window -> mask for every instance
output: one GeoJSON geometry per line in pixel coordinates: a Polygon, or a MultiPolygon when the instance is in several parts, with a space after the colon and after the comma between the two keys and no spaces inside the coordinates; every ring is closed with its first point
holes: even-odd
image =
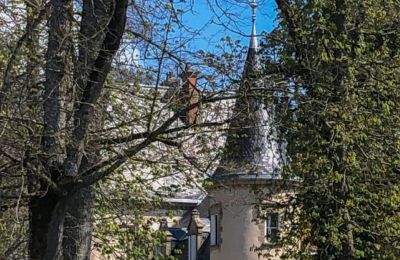
{"type": "Polygon", "coordinates": [[[218,240],[218,215],[214,214],[216,215],[211,215],[210,224],[210,246],[217,245],[218,240]]]}
{"type": "Polygon", "coordinates": [[[268,213],[266,216],[266,241],[270,243],[275,243],[279,241],[280,235],[280,218],[279,213],[268,213]]]}

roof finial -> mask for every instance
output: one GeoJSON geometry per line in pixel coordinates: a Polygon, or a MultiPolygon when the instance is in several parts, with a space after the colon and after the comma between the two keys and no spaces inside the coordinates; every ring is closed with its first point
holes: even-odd
{"type": "Polygon", "coordinates": [[[252,28],[250,44],[250,48],[252,48],[257,49],[258,47],[257,35],[256,30],[256,26],[255,22],[256,20],[256,9],[258,5],[257,6],[256,0],[252,0],[252,2],[250,2],[250,6],[252,9],[252,28]]]}

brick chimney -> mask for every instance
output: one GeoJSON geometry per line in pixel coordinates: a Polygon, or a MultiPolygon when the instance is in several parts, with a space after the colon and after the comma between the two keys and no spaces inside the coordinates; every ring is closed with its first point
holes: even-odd
{"type": "MultiPolygon", "coordinates": [[[[180,75],[183,81],[182,90],[182,97],[184,104],[188,106],[198,103],[200,98],[200,92],[196,86],[197,82],[197,77],[199,73],[191,68],[191,64],[188,64],[185,69],[185,71],[180,75]]],[[[184,116],[184,120],[188,125],[192,125],[197,123],[199,107],[197,106],[188,111],[184,116]]]]}

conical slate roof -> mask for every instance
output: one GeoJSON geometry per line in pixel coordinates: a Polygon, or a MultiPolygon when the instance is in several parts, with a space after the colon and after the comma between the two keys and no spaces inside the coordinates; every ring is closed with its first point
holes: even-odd
{"type": "Polygon", "coordinates": [[[255,9],[256,5],[254,2],[250,5],[253,9],[253,25],[251,38],[246,61],[243,72],[241,84],[238,91],[239,96],[236,101],[233,116],[229,129],[224,153],[221,160],[220,165],[217,169],[213,177],[217,179],[241,176],[259,178],[280,178],[280,173],[282,166],[282,146],[277,139],[277,135],[273,115],[274,110],[272,104],[266,105],[265,95],[267,87],[257,81],[257,70],[258,66],[257,57],[257,50],[258,46],[256,34],[255,21],[255,9]]]}

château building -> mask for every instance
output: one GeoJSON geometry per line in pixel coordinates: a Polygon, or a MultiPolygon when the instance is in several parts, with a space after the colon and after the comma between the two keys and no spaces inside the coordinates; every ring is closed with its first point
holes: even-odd
{"type": "MultiPolygon", "coordinates": [[[[148,218],[158,217],[160,221],[154,228],[165,231],[165,246],[159,250],[164,254],[176,256],[180,260],[238,260],[279,259],[284,250],[280,241],[281,233],[285,232],[282,207],[295,193],[295,183],[283,179],[281,173],[286,161],[285,152],[285,144],[278,140],[274,106],[265,96],[266,91],[273,91],[268,83],[259,79],[257,75],[259,67],[257,55],[258,44],[255,21],[257,4],[252,1],[252,30],[241,82],[236,94],[236,100],[223,107],[222,117],[230,118],[229,128],[225,139],[215,138],[217,143],[223,142],[224,149],[215,171],[207,182],[212,183],[204,189],[190,188],[167,199],[160,207],[147,213],[148,218]],[[174,216],[166,217],[170,209],[174,209],[174,216]]],[[[177,95],[185,96],[190,104],[198,103],[200,96],[200,92],[196,85],[198,73],[188,67],[179,80],[169,74],[164,86],[157,89],[162,92],[161,102],[167,102],[177,95]]],[[[187,112],[182,119],[186,124],[194,124],[207,109],[195,107],[187,112]]],[[[183,185],[178,178],[168,177],[160,180],[169,183],[183,185]]],[[[209,111],[208,117],[216,115],[209,111]]],[[[213,107],[215,111],[222,109],[213,107]]]]}
{"type": "Polygon", "coordinates": [[[207,190],[207,196],[199,197],[186,212],[192,207],[191,214],[186,214],[186,220],[183,226],[171,228],[169,234],[172,240],[184,240],[185,249],[181,259],[204,259],[219,260],[242,259],[278,259],[284,251],[280,242],[280,234],[284,229],[282,219],[283,210],[282,205],[294,196],[294,184],[283,180],[281,174],[285,161],[285,145],[278,140],[273,104],[263,98],[263,93],[269,89],[268,83],[260,81],[257,76],[257,71],[259,66],[257,56],[258,44],[255,21],[257,4],[252,1],[252,29],[248,51],[241,82],[237,93],[238,97],[233,108],[233,117],[230,123],[224,153],[215,172],[209,180],[213,183],[207,190]],[[174,236],[177,229],[186,232],[185,236],[179,238],[174,236]]]}

